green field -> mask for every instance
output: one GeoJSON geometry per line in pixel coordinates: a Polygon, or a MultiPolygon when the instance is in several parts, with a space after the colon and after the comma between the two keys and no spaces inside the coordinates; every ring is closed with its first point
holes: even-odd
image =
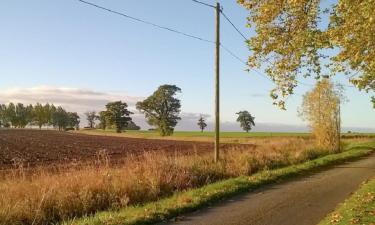
{"type": "MultiPolygon", "coordinates": [[[[214,138],[214,132],[206,131],[207,132],[191,131],[175,131],[173,135],[166,137],[162,137],[155,131],[133,131],[129,130],[119,134],[114,131],[116,130],[101,130],[83,130],[77,131],[80,133],[96,135],[104,135],[119,136],[137,138],[166,139],[189,140],[200,141],[205,141],[214,138]]],[[[220,136],[224,141],[227,139],[242,139],[258,137],[294,137],[309,136],[309,133],[285,132],[248,132],[250,133],[242,132],[221,132],[220,136]]]]}

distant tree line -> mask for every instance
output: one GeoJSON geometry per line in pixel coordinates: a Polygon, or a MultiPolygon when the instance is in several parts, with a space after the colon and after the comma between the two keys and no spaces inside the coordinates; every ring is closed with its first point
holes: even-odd
{"type": "Polygon", "coordinates": [[[80,118],[76,112],[69,112],[60,106],[56,106],[48,103],[44,105],[38,103],[35,105],[25,105],[22,103],[10,103],[8,104],[0,104],[0,127],[11,128],[24,128],[29,125],[32,126],[38,126],[40,130],[43,126],[51,126],[59,130],[74,129],[79,129],[80,118]]]}

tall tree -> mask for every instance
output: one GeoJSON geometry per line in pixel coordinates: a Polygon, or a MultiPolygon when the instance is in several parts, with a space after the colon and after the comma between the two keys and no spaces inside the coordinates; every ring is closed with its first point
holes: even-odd
{"type": "Polygon", "coordinates": [[[39,128],[40,130],[48,121],[48,119],[46,113],[46,109],[42,104],[38,103],[34,106],[34,122],[39,128]]]}
{"type": "Polygon", "coordinates": [[[52,116],[53,118],[53,122],[55,127],[58,128],[59,131],[65,130],[69,125],[70,121],[69,115],[68,115],[67,111],[60,106],[56,108],[56,110],[52,116]]]}
{"type": "Polygon", "coordinates": [[[95,127],[95,122],[98,118],[98,117],[95,111],[90,111],[85,113],[86,119],[88,123],[88,125],[91,129],[95,127]]]}
{"type": "Polygon", "coordinates": [[[271,96],[276,104],[285,109],[285,98],[292,93],[298,82],[299,77],[313,76],[317,79],[338,73],[343,73],[348,76],[352,83],[362,90],[371,91],[375,90],[375,38],[372,34],[375,33],[375,0],[342,0],[334,1],[327,9],[321,10],[321,0],[307,0],[295,1],[273,0],[236,0],[249,11],[248,26],[253,28],[256,34],[247,41],[249,48],[252,52],[248,63],[250,67],[260,67],[266,65],[265,70],[266,74],[275,82],[276,86],[271,92],[271,96]],[[324,16],[330,23],[319,23],[324,16]],[[329,70],[322,70],[322,65],[328,65],[329,70]],[[334,47],[335,51],[325,51],[334,47]]]}
{"type": "Polygon", "coordinates": [[[104,130],[108,127],[106,126],[109,125],[107,121],[107,111],[101,111],[99,114],[98,118],[99,122],[99,127],[104,130]]]}
{"type": "Polygon", "coordinates": [[[207,125],[204,118],[201,116],[200,117],[197,124],[199,127],[202,133],[204,130],[207,126],[207,125]]]}
{"type": "Polygon", "coordinates": [[[111,102],[106,105],[106,114],[105,112],[106,118],[106,122],[108,122],[108,124],[114,125],[117,133],[121,133],[123,129],[127,126],[129,121],[131,121],[130,113],[131,114],[133,113],[129,111],[128,111],[126,102],[117,101],[115,102],[111,102]]]}
{"type": "Polygon", "coordinates": [[[6,109],[6,114],[7,120],[11,123],[12,127],[16,127],[17,123],[16,109],[15,104],[11,102],[12,103],[9,103],[6,109]]]}
{"type": "Polygon", "coordinates": [[[76,128],[74,129],[79,130],[80,118],[77,112],[68,112],[69,125],[68,126],[72,128],[76,128]]]}
{"type": "Polygon", "coordinates": [[[235,113],[238,115],[237,122],[241,123],[240,124],[240,125],[244,131],[249,132],[252,128],[252,126],[255,126],[255,117],[251,116],[251,115],[248,111],[244,110],[246,111],[242,111],[235,113]]]}
{"type": "Polygon", "coordinates": [[[15,106],[15,115],[13,125],[16,127],[21,128],[25,128],[28,124],[32,122],[33,116],[33,109],[32,105],[25,106],[21,103],[17,103],[15,106]]]}
{"type": "Polygon", "coordinates": [[[332,82],[331,83],[328,79],[324,79],[316,84],[315,88],[311,91],[306,93],[303,98],[302,109],[300,112],[301,117],[309,122],[312,132],[316,139],[317,145],[319,148],[328,149],[332,151],[339,151],[340,149],[340,103],[343,101],[341,91],[337,90],[332,82]]]}
{"type": "Polygon", "coordinates": [[[172,134],[177,123],[181,119],[179,116],[181,105],[179,99],[175,98],[175,96],[178,92],[182,92],[180,88],[174,85],[161,85],[153,94],[143,101],[136,104],[136,107],[139,111],[144,113],[148,123],[152,126],[155,126],[159,132],[161,136],[167,136],[172,134]]]}

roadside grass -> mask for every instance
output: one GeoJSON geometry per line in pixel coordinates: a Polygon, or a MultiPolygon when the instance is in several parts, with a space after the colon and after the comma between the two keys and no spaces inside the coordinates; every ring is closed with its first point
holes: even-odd
{"type": "Polygon", "coordinates": [[[375,224],[375,177],[369,181],[364,183],[354,194],[343,203],[332,213],[327,216],[324,220],[319,223],[319,225],[337,225],[358,224],[362,224],[371,225],[375,224]]]}
{"type": "Polygon", "coordinates": [[[375,142],[362,145],[351,146],[351,148],[341,153],[324,156],[301,164],[270,170],[267,169],[250,176],[242,176],[221,181],[198,188],[176,193],[171,197],[142,205],[129,206],[119,210],[113,211],[100,212],[93,215],[84,217],[79,219],[66,220],[63,225],[108,225],[151,224],[169,220],[183,213],[190,212],[209,205],[221,200],[244,192],[248,192],[257,188],[263,185],[278,182],[309,172],[342,162],[365,156],[371,153],[375,150],[375,142]]]}

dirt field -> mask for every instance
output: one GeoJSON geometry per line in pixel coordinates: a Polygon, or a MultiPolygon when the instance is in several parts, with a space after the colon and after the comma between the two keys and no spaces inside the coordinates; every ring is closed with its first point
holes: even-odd
{"type": "MultiPolygon", "coordinates": [[[[179,153],[204,153],[212,150],[213,144],[209,143],[165,140],[137,139],[119,137],[101,136],[95,136],[54,131],[38,130],[0,130],[0,169],[5,169],[12,168],[20,164],[26,167],[30,167],[50,165],[54,165],[79,161],[92,161],[96,159],[98,152],[105,151],[111,160],[115,161],[131,154],[137,154],[152,151],[165,151],[172,154],[179,153]]],[[[222,147],[227,148],[235,146],[227,144],[222,147]]]]}

